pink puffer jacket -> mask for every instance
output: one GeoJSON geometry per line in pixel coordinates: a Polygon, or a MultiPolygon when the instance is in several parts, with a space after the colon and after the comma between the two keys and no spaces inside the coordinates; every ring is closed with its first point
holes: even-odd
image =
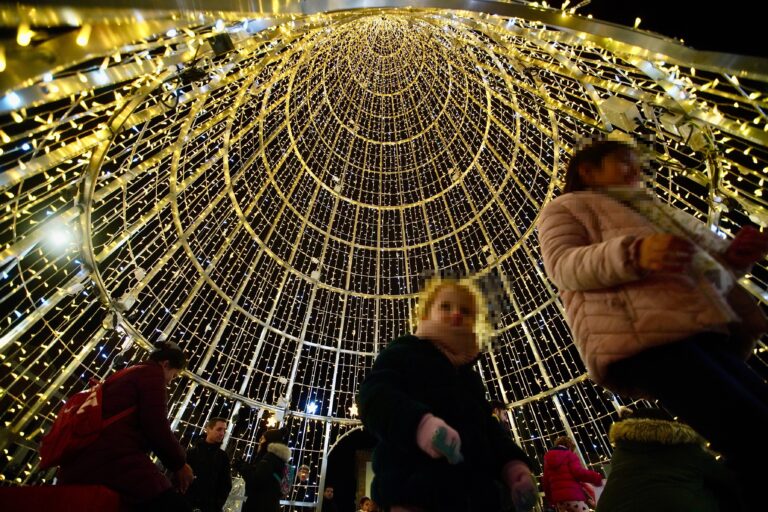
{"type": "Polygon", "coordinates": [[[591,377],[596,383],[622,393],[621,382],[606,382],[606,366],[652,347],[678,341],[697,333],[708,331],[727,331],[727,324],[739,318],[709,282],[687,274],[661,273],[643,274],[632,261],[633,247],[640,239],[658,231],[645,217],[606,195],[596,192],[584,191],[562,195],[551,202],[542,210],[538,223],[539,237],[545,268],[549,277],[558,288],[566,311],[566,319],[573,333],[575,343],[591,377]]]}
{"type": "Polygon", "coordinates": [[[586,501],[587,497],[581,483],[583,482],[601,486],[603,478],[601,474],[583,467],[576,454],[567,448],[560,446],[548,451],[544,456],[543,473],[541,480],[546,502],[551,505],[567,501],[586,501]]]}

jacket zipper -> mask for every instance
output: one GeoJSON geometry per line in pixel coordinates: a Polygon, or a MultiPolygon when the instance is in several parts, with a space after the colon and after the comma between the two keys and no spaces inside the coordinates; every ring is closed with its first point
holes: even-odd
{"type": "Polygon", "coordinates": [[[633,306],[630,299],[628,292],[623,288],[621,290],[621,295],[625,305],[625,310],[629,316],[633,324],[637,321],[637,316],[633,306]]]}

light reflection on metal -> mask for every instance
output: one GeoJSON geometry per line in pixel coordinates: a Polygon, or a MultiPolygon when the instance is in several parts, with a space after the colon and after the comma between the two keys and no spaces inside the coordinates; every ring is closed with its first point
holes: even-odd
{"type": "MultiPolygon", "coordinates": [[[[35,47],[6,49],[8,67],[0,76],[0,192],[3,196],[0,284],[8,313],[0,329],[1,363],[10,370],[0,383],[9,402],[8,418],[29,443],[47,425],[57,400],[92,374],[102,375],[119,356],[139,358],[154,340],[178,340],[191,354],[187,379],[174,390],[173,422],[183,433],[198,428],[213,409],[235,418],[226,438],[237,453],[248,453],[269,418],[281,417],[302,456],[324,469],[323,455],[358,424],[354,394],[380,347],[409,329],[413,299],[425,277],[437,271],[471,274],[495,294],[497,347],[478,364],[492,397],[506,400],[516,437],[535,455],[544,437],[564,432],[601,441],[597,454],[610,453],[604,435],[615,405],[588,382],[572,348],[555,291],[543,275],[534,230],[537,212],[561,187],[564,161],[584,136],[611,130],[605,99],[616,97],[638,109],[638,135],[653,135],[654,183],[663,199],[730,233],[742,222],[742,213],[768,224],[762,180],[768,171],[768,83],[764,60],[697,52],[649,34],[520,4],[421,2],[416,6],[463,9],[354,9],[360,2],[277,2],[264,7],[237,1],[187,3],[188,11],[169,10],[175,2],[159,0],[153,10],[42,7],[30,15],[30,27],[72,27],[35,47]],[[47,218],[81,226],[82,248],[56,253],[41,243],[47,218]],[[136,341],[136,348],[103,331],[100,314],[136,341]],[[211,49],[214,36],[228,33],[235,49],[220,55],[211,49]],[[79,26],[93,26],[86,48],[74,45],[79,26]],[[321,416],[303,411],[308,399],[322,405],[321,416]],[[25,404],[41,394],[46,401],[31,409],[25,404]],[[60,52],[50,60],[37,49],[60,52]]],[[[765,303],[767,271],[761,263],[745,281],[746,288],[765,303]]],[[[0,20],[17,28],[18,10],[2,8],[0,20]]],[[[294,490],[293,501],[312,501],[311,490],[294,490]]],[[[32,472],[17,478],[36,482],[32,472]]]]}

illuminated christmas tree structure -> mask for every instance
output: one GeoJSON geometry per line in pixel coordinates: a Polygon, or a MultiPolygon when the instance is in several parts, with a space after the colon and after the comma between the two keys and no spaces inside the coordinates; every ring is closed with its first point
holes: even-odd
{"type": "MultiPolygon", "coordinates": [[[[623,400],[592,384],[579,360],[554,287],[545,277],[534,225],[541,207],[560,193],[565,163],[581,142],[599,134],[640,141],[656,193],[666,202],[693,214],[727,238],[746,222],[768,226],[764,181],[768,170],[768,63],[760,59],[696,51],[649,32],[597,22],[569,8],[555,9],[522,2],[461,2],[438,9],[440,2],[343,2],[285,2],[253,12],[229,11],[212,1],[195,1],[196,10],[178,11],[175,2],[160,0],[139,8],[1,7],[6,28],[0,49],[0,189],[2,195],[0,265],[0,388],[4,485],[49,482],[53,473],[38,471],[36,447],[64,398],[117,368],[142,359],[153,342],[170,339],[183,347],[191,360],[187,373],[170,389],[172,427],[187,440],[213,415],[231,418],[225,446],[238,458],[249,456],[266,425],[286,425],[294,451],[292,464],[311,467],[308,482],[294,486],[290,500],[306,508],[318,501],[329,453],[342,436],[361,427],[354,396],[378,353],[390,340],[409,331],[417,292],[434,275],[470,276],[487,292],[496,341],[476,365],[491,398],[507,404],[512,436],[535,458],[540,458],[556,435],[572,435],[588,465],[604,463],[612,454],[606,433],[623,400]]],[[[766,303],[766,269],[761,262],[741,282],[756,300],[766,303]]],[[[752,361],[765,374],[766,356],[761,343],[752,361]]]]}

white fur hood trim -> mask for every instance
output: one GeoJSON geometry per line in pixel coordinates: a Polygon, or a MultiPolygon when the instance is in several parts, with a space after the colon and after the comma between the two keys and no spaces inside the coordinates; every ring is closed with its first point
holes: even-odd
{"type": "Polygon", "coordinates": [[[274,442],[269,444],[267,448],[268,452],[273,454],[285,462],[287,462],[291,457],[291,449],[287,445],[279,443],[274,442]]]}

